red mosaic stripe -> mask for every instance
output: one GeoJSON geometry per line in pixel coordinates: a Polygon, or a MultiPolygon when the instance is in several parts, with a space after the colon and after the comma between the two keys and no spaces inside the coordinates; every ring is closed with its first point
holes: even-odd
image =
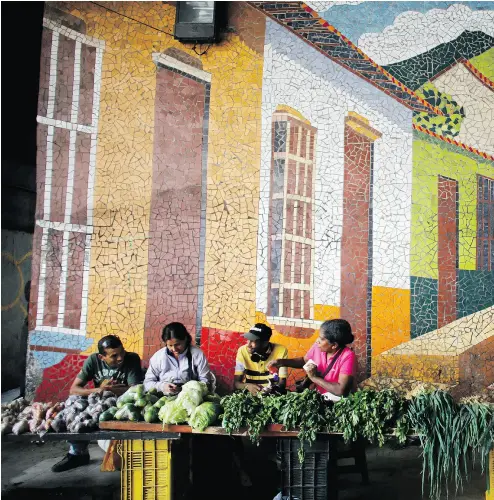
{"type": "Polygon", "coordinates": [[[426,134],[443,141],[461,148],[484,158],[491,161],[494,161],[494,156],[488,154],[472,147],[454,140],[447,137],[444,137],[434,132],[428,130],[418,125],[413,124],[413,128],[418,131],[426,134]]]}
{"type": "Polygon", "coordinates": [[[351,323],[355,338],[354,347],[358,360],[360,368],[365,370],[367,362],[366,352],[368,279],[371,271],[369,267],[369,239],[372,228],[369,223],[370,199],[370,187],[372,163],[372,145],[371,141],[357,133],[346,124],[345,129],[344,190],[343,205],[343,224],[341,242],[341,267],[340,314],[351,323]]]}
{"type": "Polygon", "coordinates": [[[48,233],[46,261],[45,292],[43,325],[57,327],[60,292],[61,263],[63,250],[62,246],[63,242],[63,232],[54,230],[48,233]]]}
{"type": "Polygon", "coordinates": [[[80,324],[82,305],[83,283],[83,274],[85,247],[85,242],[86,234],[71,232],[69,238],[69,246],[67,270],[66,293],[65,300],[64,327],[75,329],[80,329],[80,324]]]}
{"type": "Polygon", "coordinates": [[[438,253],[437,257],[438,267],[438,329],[456,320],[457,281],[456,276],[456,271],[458,252],[457,239],[457,181],[455,180],[439,176],[438,181],[438,253]]]}
{"type": "Polygon", "coordinates": [[[484,84],[489,87],[489,88],[494,89],[494,82],[482,73],[466,59],[462,61],[462,62],[467,69],[477,78],[484,84]]]}
{"type": "Polygon", "coordinates": [[[195,338],[198,301],[200,230],[201,217],[202,135],[205,95],[204,85],[165,68],[160,68],[157,73],[155,116],[155,133],[149,244],[148,288],[144,340],[144,359],[148,360],[161,346],[161,331],[164,325],[171,321],[180,321],[186,326],[190,334],[195,338]],[[185,174],[183,165],[187,166],[185,174]]]}

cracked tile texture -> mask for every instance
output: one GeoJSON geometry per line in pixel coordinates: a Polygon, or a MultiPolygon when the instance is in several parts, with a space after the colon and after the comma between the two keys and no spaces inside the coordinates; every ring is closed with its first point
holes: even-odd
{"type": "Polygon", "coordinates": [[[219,44],[193,46],[174,40],[175,6],[166,2],[46,2],[43,32],[38,117],[37,199],[29,322],[28,390],[41,400],[63,397],[85,358],[96,349],[97,340],[107,334],[119,334],[127,350],[138,352],[145,362],[161,347],[160,330],[168,321],[182,321],[204,350],[223,390],[231,389],[236,349],[243,343],[242,333],[258,320],[273,326],[273,341],[286,345],[291,356],[302,356],[316,340],[321,321],[341,317],[351,321],[361,381],[366,384],[399,386],[417,382],[443,384],[460,394],[479,392],[494,382],[494,28],[491,10],[454,6],[458,32],[435,44],[431,41],[449,7],[433,16],[424,1],[423,28],[428,45],[421,38],[421,26],[406,12],[389,18],[389,2],[363,2],[345,7],[298,3],[232,2],[228,11],[228,27],[219,44]],[[340,32],[338,8],[361,12],[353,38],[340,32]],[[401,26],[402,43],[386,38],[386,30],[370,26],[382,8],[392,29],[401,26]]]}

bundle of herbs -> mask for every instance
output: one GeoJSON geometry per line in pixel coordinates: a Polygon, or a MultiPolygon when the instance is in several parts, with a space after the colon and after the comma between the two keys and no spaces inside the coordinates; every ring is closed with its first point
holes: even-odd
{"type": "Polygon", "coordinates": [[[317,433],[327,429],[331,411],[331,406],[326,404],[324,399],[320,393],[313,390],[307,389],[300,393],[290,392],[278,398],[280,401],[278,405],[279,408],[275,416],[275,423],[283,424],[287,430],[298,429],[298,438],[300,441],[300,447],[298,451],[298,456],[301,463],[304,459],[304,442],[310,446],[314,443],[317,437],[317,433]]]}
{"type": "Polygon", "coordinates": [[[328,424],[330,429],[335,432],[342,432],[345,442],[354,441],[359,437],[365,438],[372,443],[376,442],[382,447],[386,440],[385,434],[394,434],[400,444],[404,444],[410,431],[407,414],[407,401],[394,390],[383,390],[379,391],[369,390],[362,390],[351,394],[348,398],[343,398],[334,404],[328,424]]]}
{"type": "Polygon", "coordinates": [[[259,443],[261,433],[266,426],[273,423],[283,424],[286,430],[298,429],[298,437],[301,442],[299,453],[299,459],[303,462],[304,454],[303,446],[304,442],[310,445],[315,441],[318,433],[326,428],[328,417],[328,408],[319,392],[307,390],[300,394],[291,392],[279,396],[271,395],[265,396],[261,394],[253,395],[246,391],[235,393],[222,399],[221,403],[224,409],[223,418],[223,428],[231,433],[246,427],[252,442],[259,443]]]}
{"type": "Polygon", "coordinates": [[[221,401],[224,410],[223,427],[230,433],[246,428],[252,441],[258,444],[262,430],[269,424],[282,424],[286,430],[298,430],[298,437],[301,442],[299,461],[304,460],[304,443],[311,445],[320,431],[341,432],[346,442],[364,438],[381,446],[393,435],[403,445],[410,434],[418,435],[423,449],[423,491],[427,480],[430,488],[429,497],[434,500],[439,499],[443,488],[451,481],[455,482],[456,490],[460,489],[474,462],[480,460],[484,472],[490,449],[494,448],[494,405],[474,398],[456,403],[447,392],[427,389],[415,394],[408,400],[401,396],[396,390],[379,390],[361,390],[335,403],[327,403],[318,391],[307,390],[300,394],[291,392],[278,396],[252,395],[246,391],[224,397],[221,401]]]}
{"type": "Polygon", "coordinates": [[[419,435],[423,451],[422,489],[424,493],[426,477],[429,479],[429,495],[431,499],[435,500],[440,498],[443,487],[448,491],[448,483],[454,480],[456,491],[462,487],[463,480],[469,478],[469,471],[475,460],[479,458],[484,471],[489,451],[494,443],[494,409],[491,404],[471,401],[463,404],[456,404],[451,395],[442,391],[433,390],[424,392],[411,399],[408,415],[413,430],[419,435]]]}
{"type": "Polygon", "coordinates": [[[222,422],[222,427],[229,433],[237,432],[242,428],[249,427],[256,415],[262,408],[263,399],[258,395],[253,395],[246,391],[236,392],[230,395],[223,397],[221,401],[221,405],[223,409],[222,422]]]}

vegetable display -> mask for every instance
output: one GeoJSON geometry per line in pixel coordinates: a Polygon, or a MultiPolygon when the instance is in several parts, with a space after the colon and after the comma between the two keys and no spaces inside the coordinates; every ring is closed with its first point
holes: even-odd
{"type": "Polygon", "coordinates": [[[2,405],[2,434],[11,433],[17,435],[30,432],[42,435],[47,432],[69,432],[73,433],[88,432],[98,429],[98,418],[117,404],[117,399],[111,391],[105,391],[101,394],[94,393],[87,397],[71,395],[64,403],[58,402],[43,403],[37,402],[30,404],[24,399],[20,398],[7,405],[2,405]]]}
{"type": "Polygon", "coordinates": [[[208,427],[215,423],[217,419],[221,413],[221,406],[215,403],[211,402],[205,402],[200,405],[194,409],[189,420],[189,424],[195,429],[200,431],[204,431],[208,427]]]}
{"type": "Polygon", "coordinates": [[[174,424],[187,423],[196,430],[202,431],[207,427],[214,424],[217,420],[221,412],[218,402],[221,398],[215,394],[208,394],[208,389],[206,383],[195,381],[189,381],[183,385],[180,392],[174,401],[169,402],[162,407],[159,412],[159,419],[164,425],[169,424],[174,424]]]}
{"type": "Polygon", "coordinates": [[[440,499],[443,485],[448,493],[448,481],[454,481],[456,490],[461,489],[464,478],[468,479],[471,468],[472,460],[480,459],[483,473],[486,468],[488,455],[494,444],[494,405],[473,400],[456,403],[450,395],[441,391],[431,391],[420,394],[411,400],[408,415],[412,427],[419,436],[423,450],[422,488],[424,492],[426,476],[429,478],[430,497],[434,499],[440,499]]]}
{"type": "Polygon", "coordinates": [[[439,499],[443,490],[453,481],[457,492],[469,477],[473,461],[480,461],[484,472],[489,452],[494,446],[494,405],[472,397],[455,402],[451,395],[443,391],[423,389],[404,398],[395,390],[360,390],[336,402],[327,402],[319,392],[308,389],[301,393],[290,392],[280,395],[261,393],[252,396],[248,391],[236,392],[222,398],[216,394],[209,394],[205,383],[191,381],[183,385],[179,396],[165,396],[155,390],[145,392],[143,385],[133,386],[117,399],[112,392],[94,393],[87,397],[71,396],[63,403],[30,403],[22,398],[2,406],[2,433],[20,434],[29,432],[41,434],[52,431],[77,433],[97,430],[98,423],[112,420],[169,424],[187,424],[200,432],[220,421],[223,428],[230,434],[246,429],[252,443],[259,443],[263,431],[269,424],[281,424],[286,431],[295,430],[301,443],[298,460],[304,461],[304,444],[310,445],[315,442],[318,432],[341,433],[346,443],[363,438],[382,447],[387,440],[394,438],[403,446],[411,435],[418,436],[423,450],[422,488],[429,484],[429,497],[433,500],[439,499]]]}
{"type": "Polygon", "coordinates": [[[178,400],[174,400],[162,407],[159,411],[159,420],[165,425],[186,423],[188,416],[186,409],[182,407],[178,400]]]}
{"type": "MultiPolygon", "coordinates": [[[[427,478],[429,483],[429,495],[432,500],[440,499],[442,489],[451,480],[455,481],[456,490],[460,489],[464,480],[468,478],[473,460],[480,460],[485,471],[489,451],[494,447],[494,405],[470,398],[457,404],[447,392],[435,390],[424,390],[407,400],[394,390],[376,391],[368,389],[359,391],[334,403],[326,402],[318,392],[307,390],[302,393],[288,393],[280,397],[253,395],[246,391],[224,397],[221,402],[224,409],[222,424],[224,429],[231,434],[245,427],[252,441],[259,442],[261,432],[267,424],[283,424],[286,430],[298,430],[298,439],[311,445],[315,441],[317,432],[325,431],[342,434],[346,443],[361,437],[382,446],[393,437],[401,444],[405,444],[411,434],[419,436],[423,449],[423,489],[427,478]]],[[[299,460],[304,461],[303,445],[299,451],[299,460]]]]}
{"type": "Polygon", "coordinates": [[[137,422],[143,420],[148,423],[156,423],[161,422],[165,425],[172,425],[189,423],[194,429],[202,430],[216,422],[221,411],[219,404],[221,398],[216,394],[208,394],[208,387],[204,382],[190,381],[183,385],[179,394],[171,396],[164,395],[155,390],[145,392],[143,385],[133,386],[117,399],[116,405],[119,411],[111,414],[105,413],[100,417],[100,421],[116,420],[137,422]]]}
{"type": "Polygon", "coordinates": [[[408,419],[406,414],[408,402],[394,390],[383,390],[379,391],[363,390],[354,393],[336,402],[329,413],[328,428],[334,431],[343,433],[343,437],[346,442],[355,440],[360,436],[372,443],[376,442],[382,447],[386,441],[385,433],[393,432],[399,443],[404,444],[409,433],[408,419]]]}

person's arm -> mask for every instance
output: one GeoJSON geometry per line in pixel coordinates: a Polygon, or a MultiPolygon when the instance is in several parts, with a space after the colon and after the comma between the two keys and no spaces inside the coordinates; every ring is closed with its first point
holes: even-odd
{"type": "Polygon", "coordinates": [[[116,396],[120,396],[123,394],[128,390],[130,386],[122,384],[102,383],[100,387],[102,389],[105,391],[109,391],[113,392],[116,396]]]}
{"type": "Polygon", "coordinates": [[[298,357],[300,358],[283,359],[279,359],[271,361],[265,366],[269,369],[271,367],[280,368],[284,367],[291,368],[302,368],[306,362],[305,357],[298,357]]]}
{"type": "Polygon", "coordinates": [[[247,389],[250,393],[254,395],[258,393],[262,388],[262,386],[260,385],[249,383],[245,383],[241,380],[243,380],[243,375],[235,375],[234,378],[234,386],[236,390],[240,390],[247,389]]]}
{"type": "Polygon", "coordinates": [[[316,372],[315,376],[312,371],[308,373],[308,375],[311,381],[315,384],[321,387],[328,392],[332,393],[336,396],[347,396],[352,388],[353,382],[353,376],[346,374],[340,374],[337,383],[329,382],[320,377],[316,372]]]}
{"type": "Polygon", "coordinates": [[[210,374],[210,367],[207,359],[202,350],[197,348],[195,360],[191,360],[194,362],[197,374],[199,381],[203,382],[209,385],[211,381],[210,374]]]}
{"type": "Polygon", "coordinates": [[[87,396],[93,393],[101,393],[108,389],[105,387],[93,388],[94,389],[85,388],[87,381],[78,377],[77,375],[70,388],[69,393],[70,395],[87,396]]]}
{"type": "MultiPolygon", "coordinates": [[[[287,367],[282,366],[278,371],[279,379],[278,385],[281,390],[284,391],[286,387],[286,382],[288,375],[288,371],[287,367]]],[[[282,352],[279,358],[277,358],[283,361],[289,360],[288,359],[288,350],[284,347],[283,346],[282,352]]]]}
{"type": "Polygon", "coordinates": [[[94,389],[85,388],[87,381],[83,378],[78,378],[82,375],[79,374],[74,381],[71,386],[69,391],[69,395],[88,396],[93,393],[97,393],[101,394],[105,391],[109,391],[113,392],[116,396],[120,396],[127,391],[129,387],[122,384],[116,384],[114,385],[108,382],[103,382],[99,388],[92,388],[94,389]]]}
{"type": "Polygon", "coordinates": [[[176,392],[177,386],[174,384],[160,381],[160,367],[159,358],[157,358],[157,353],[150,359],[150,363],[144,379],[144,387],[147,392],[152,388],[155,388],[165,394],[172,394],[176,392]]]}
{"type": "Polygon", "coordinates": [[[69,390],[69,395],[88,396],[93,393],[102,393],[105,389],[104,387],[94,388],[93,389],[85,388],[88,382],[94,379],[94,375],[96,368],[94,364],[94,356],[89,356],[85,361],[79,373],[74,380],[69,390]]]}

